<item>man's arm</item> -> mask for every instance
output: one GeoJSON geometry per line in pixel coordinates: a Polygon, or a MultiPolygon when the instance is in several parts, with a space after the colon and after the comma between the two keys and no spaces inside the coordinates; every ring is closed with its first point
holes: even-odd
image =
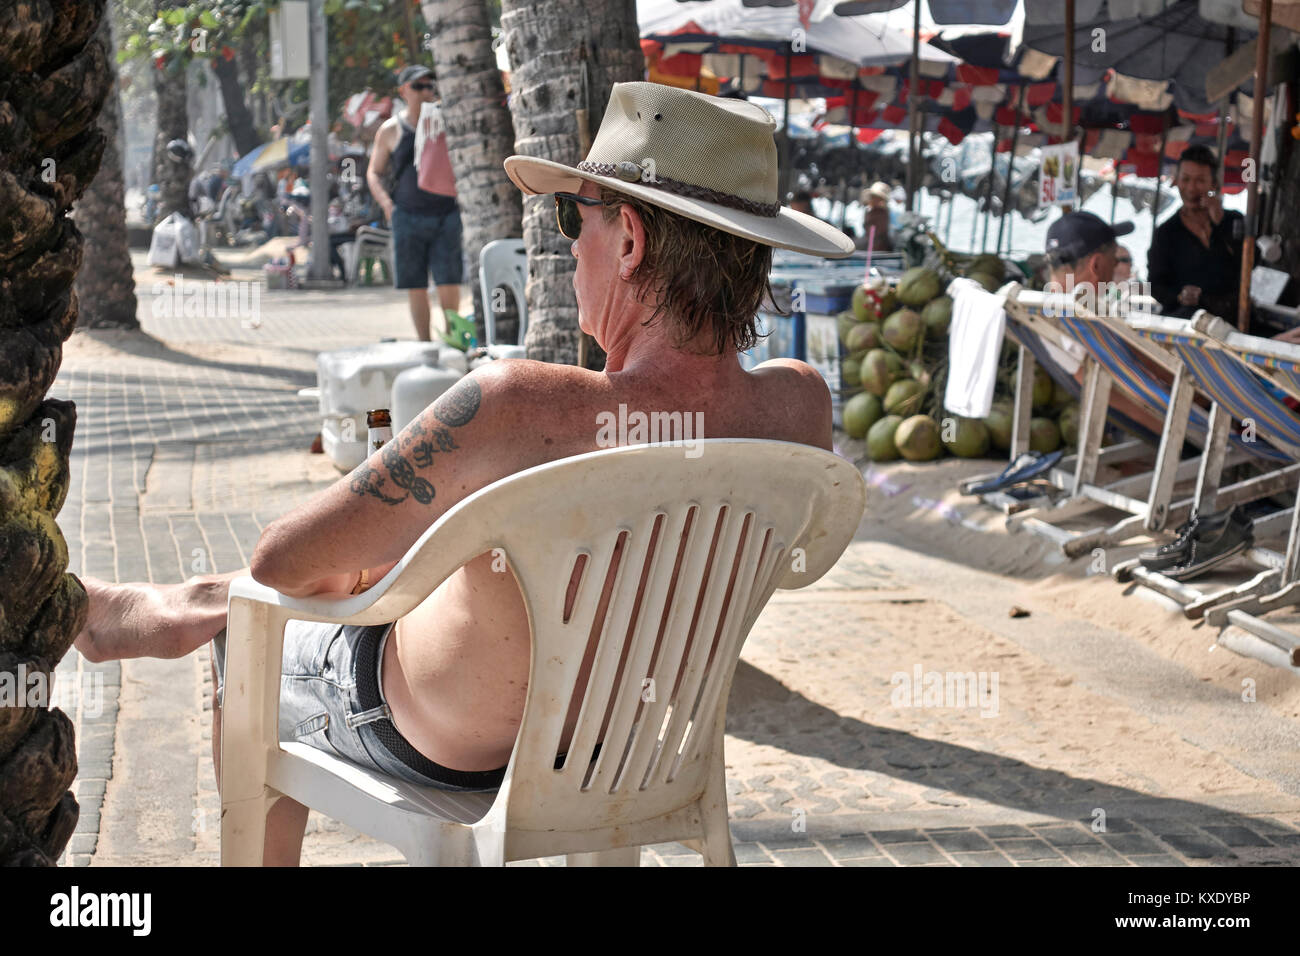
{"type": "Polygon", "coordinates": [[[457,502],[486,485],[519,470],[519,436],[513,427],[518,403],[511,398],[511,378],[494,363],[463,378],[357,469],[295,510],[273,522],[264,530],[249,564],[253,578],[290,596],[351,592],[362,568],[370,569],[369,582],[374,583],[404,555],[424,531],[457,502]]]}
{"type": "Polygon", "coordinates": [[[1149,255],[1148,274],[1153,297],[1159,302],[1166,313],[1172,312],[1180,307],[1179,296],[1181,289],[1174,271],[1172,252],[1169,247],[1170,237],[1167,232],[1158,229],[1155,233],[1149,255]]]}
{"type": "Polygon", "coordinates": [[[376,135],[373,151],[368,166],[366,176],[368,188],[372,196],[384,211],[386,218],[391,221],[394,202],[384,186],[383,177],[387,171],[392,151],[392,131],[396,129],[396,119],[390,119],[383,124],[376,135]]]}

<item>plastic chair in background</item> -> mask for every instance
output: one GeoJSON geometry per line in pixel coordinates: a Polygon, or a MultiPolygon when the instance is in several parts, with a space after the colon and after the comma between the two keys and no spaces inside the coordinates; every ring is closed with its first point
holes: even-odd
{"type": "Polygon", "coordinates": [[[507,287],[514,293],[519,315],[518,345],[524,345],[527,323],[527,308],[525,290],[527,278],[527,251],[522,239],[503,239],[485,243],[480,254],[480,286],[485,318],[485,323],[488,347],[497,344],[495,333],[495,314],[493,292],[500,287],[507,287]]]}
{"type": "Polygon", "coordinates": [[[566,854],[570,865],[637,865],[642,845],[679,840],[702,854],[707,865],[735,865],[728,820],[723,739],[728,696],[742,644],[775,589],[813,584],[835,564],[857,531],[866,503],[866,484],[854,464],[819,448],[783,442],[707,438],[694,459],[680,444],[633,446],[588,453],[536,466],[491,484],[455,505],[433,524],[384,578],[361,595],[340,599],[292,599],[244,577],[231,583],[222,742],[221,864],[261,864],[267,810],[283,794],[398,848],[413,865],[501,865],[510,860],[566,854]],[[404,617],[463,564],[496,547],[503,551],[527,606],[532,650],[527,696],[517,738],[501,786],[495,793],[457,793],[409,784],[300,743],[278,741],[280,665],[285,624],[292,619],[375,625],[404,617]],[[580,692],[581,706],[569,741],[563,740],[570,704],[580,692]],[[578,677],[591,642],[595,651],[584,691],[578,677]],[[566,595],[576,578],[574,607],[566,613],[566,595]]]}
{"type": "Polygon", "coordinates": [[[353,247],[348,264],[348,277],[349,285],[356,286],[363,264],[366,271],[366,284],[372,284],[372,270],[375,262],[379,263],[390,283],[396,272],[392,261],[392,235],[391,230],[368,226],[362,226],[356,232],[353,247]]]}

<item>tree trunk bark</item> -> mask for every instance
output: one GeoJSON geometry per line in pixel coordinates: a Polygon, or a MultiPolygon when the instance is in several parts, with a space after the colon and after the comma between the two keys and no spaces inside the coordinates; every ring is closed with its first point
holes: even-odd
{"type": "Polygon", "coordinates": [[[483,2],[465,3],[461,0],[425,0],[421,8],[432,38],[432,53],[463,225],[462,246],[477,319],[479,342],[485,342],[484,317],[487,309],[496,306],[496,340],[507,343],[515,340],[519,322],[512,298],[483,303],[479,285],[479,259],[483,246],[490,241],[522,236],[522,195],[504,173],[503,162],[514,150],[515,136],[495,55],[487,12],[483,2]]]}
{"type": "MultiPolygon", "coordinates": [[[[99,171],[90,187],[76,204],[73,218],[84,235],[85,257],[75,285],[80,307],[78,325],[82,327],[138,328],[137,304],[127,229],[120,130],[120,99],[114,70],[113,85],[99,117],[98,125],[104,136],[104,152],[99,171]]],[[[114,49],[110,17],[104,16],[97,37],[107,61],[114,62],[114,49]]]]}
{"type": "MultiPolygon", "coordinates": [[[[574,165],[583,158],[585,149],[580,132],[594,139],[613,83],[643,79],[644,63],[640,49],[634,0],[591,3],[581,0],[502,0],[502,25],[512,70],[511,108],[514,119],[516,153],[574,165]],[[585,110],[585,130],[580,131],[580,115],[585,110]]],[[[527,346],[530,359],[577,364],[580,334],[572,281],[575,265],[568,242],[557,230],[551,197],[541,196],[524,200],[524,236],[529,255],[527,346]]],[[[587,367],[603,367],[603,354],[590,347],[587,367]]]]}
{"type": "Polygon", "coordinates": [[[234,59],[227,60],[219,54],[212,61],[212,69],[219,82],[229,129],[237,151],[242,157],[258,146],[261,142],[246,101],[245,91],[240,79],[238,67],[234,59]]]}
{"type": "Polygon", "coordinates": [[[105,0],[59,0],[49,4],[8,4],[0,23],[0,173],[0,423],[0,679],[21,696],[22,706],[0,706],[0,865],[53,865],[75,828],[79,809],[69,787],[77,772],[73,724],[63,712],[49,708],[54,669],[86,619],[86,597],[79,582],[67,572],[67,546],[55,521],[68,491],[68,459],[75,423],[75,405],[44,398],[60,365],[62,345],[76,324],[77,302],[72,282],[81,260],[82,239],[67,212],[96,175],[105,142],[95,118],[112,85],[113,68],[94,36],[105,11],[105,0]]]}
{"type": "MultiPolygon", "coordinates": [[[[193,177],[192,164],[171,159],[165,147],[174,139],[186,140],[188,135],[187,89],[187,65],[184,58],[178,57],[167,61],[161,69],[154,68],[154,85],[157,98],[157,125],[153,155],[153,182],[160,186],[157,222],[177,210],[192,218],[188,197],[189,184],[193,177]]],[[[180,0],[155,0],[154,8],[156,13],[181,5],[180,0]]]]}

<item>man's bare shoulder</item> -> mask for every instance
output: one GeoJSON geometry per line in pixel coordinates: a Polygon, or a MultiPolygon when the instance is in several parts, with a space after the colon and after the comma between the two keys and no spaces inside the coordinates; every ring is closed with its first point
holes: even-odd
{"type": "Polygon", "coordinates": [[[382,143],[388,145],[392,139],[394,134],[400,127],[400,119],[397,115],[393,115],[382,124],[376,134],[374,142],[376,146],[382,143]]]}
{"type": "Polygon", "coordinates": [[[818,447],[829,448],[832,423],[831,391],[821,373],[805,362],[789,358],[777,358],[761,363],[751,373],[768,387],[772,395],[779,394],[791,419],[798,423],[798,429],[802,434],[800,440],[818,447]]]}
{"type": "Polygon", "coordinates": [[[776,358],[759,364],[751,373],[762,379],[766,379],[781,388],[788,388],[811,403],[819,405],[824,402],[829,413],[830,394],[825,379],[815,368],[805,362],[790,358],[776,358]]]}

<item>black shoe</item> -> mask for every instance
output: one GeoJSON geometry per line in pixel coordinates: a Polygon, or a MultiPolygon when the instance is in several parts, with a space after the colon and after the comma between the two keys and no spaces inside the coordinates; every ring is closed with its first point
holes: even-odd
{"type": "Polygon", "coordinates": [[[1245,531],[1251,531],[1251,522],[1237,505],[1223,511],[1202,516],[1194,514],[1183,524],[1177,528],[1175,540],[1159,547],[1155,551],[1139,553],[1138,559],[1148,570],[1158,572],[1186,563],[1192,540],[1196,538],[1211,538],[1219,534],[1230,523],[1245,531]]]}
{"type": "Polygon", "coordinates": [[[1166,576],[1179,581],[1189,580],[1213,569],[1253,546],[1253,529],[1250,521],[1239,518],[1235,520],[1225,520],[1217,531],[1212,532],[1201,529],[1192,534],[1185,559],[1177,565],[1164,571],[1166,576]]]}
{"type": "Polygon", "coordinates": [[[1139,562],[1149,571],[1159,572],[1178,565],[1184,561],[1193,535],[1198,525],[1197,516],[1194,515],[1176,529],[1176,536],[1173,541],[1160,546],[1154,551],[1143,552],[1138,555],[1139,562]]]}

